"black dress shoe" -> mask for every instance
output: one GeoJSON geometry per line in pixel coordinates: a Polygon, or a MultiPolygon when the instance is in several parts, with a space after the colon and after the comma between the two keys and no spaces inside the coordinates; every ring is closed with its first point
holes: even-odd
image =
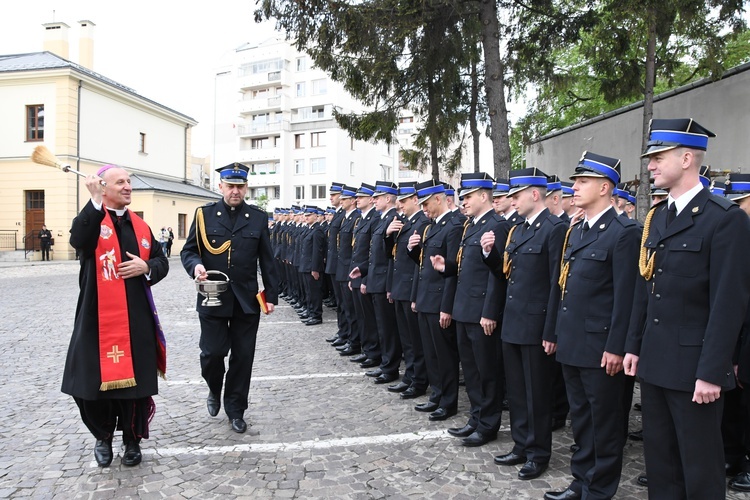
{"type": "Polygon", "coordinates": [[[310,321],[310,317],[309,315],[301,314],[299,317],[302,323],[306,323],[309,319],[310,321]]]}
{"type": "Polygon", "coordinates": [[[647,477],[644,473],[644,475],[639,475],[637,479],[637,483],[642,486],[646,487],[648,486],[648,482],[647,477]]]}
{"type": "Polygon", "coordinates": [[[424,403],[418,404],[414,407],[415,410],[421,412],[426,412],[431,413],[435,411],[439,408],[439,404],[434,402],[429,401],[424,403]]]}
{"type": "Polygon", "coordinates": [[[481,446],[489,442],[493,441],[497,439],[497,434],[485,434],[475,430],[472,434],[462,440],[462,445],[468,447],[476,447],[481,446]]]}
{"type": "Polygon", "coordinates": [[[233,419],[229,419],[231,420],[231,427],[234,432],[240,433],[244,433],[247,429],[247,425],[243,418],[237,418],[233,419]]]}
{"type": "Polygon", "coordinates": [[[571,446],[570,444],[570,452],[573,453],[578,452],[576,451],[580,450],[580,446],[575,443],[574,442],[571,446]]]}
{"type": "Polygon", "coordinates": [[[402,381],[401,381],[397,384],[386,387],[389,392],[398,393],[402,393],[408,389],[410,388],[410,384],[407,384],[402,381]]]}
{"type": "Polygon", "coordinates": [[[360,367],[363,368],[371,368],[380,366],[381,362],[382,361],[378,360],[368,358],[366,359],[360,363],[360,367]]]}
{"type": "Polygon", "coordinates": [[[518,472],[518,478],[522,480],[528,480],[537,478],[543,474],[546,470],[548,466],[548,463],[541,463],[529,460],[524,465],[518,472]]]}
{"type": "Polygon", "coordinates": [[[349,356],[356,355],[361,353],[361,348],[357,346],[350,346],[340,351],[339,354],[343,356],[349,356]]]}
{"type": "Polygon", "coordinates": [[[396,374],[391,374],[381,373],[373,382],[376,384],[383,384],[390,383],[398,379],[398,375],[396,374]]]}
{"type": "Polygon", "coordinates": [[[521,464],[526,462],[526,457],[515,453],[511,452],[504,455],[494,456],[494,463],[498,465],[509,466],[521,464]]]}
{"type": "Polygon", "coordinates": [[[345,339],[340,337],[333,341],[332,341],[331,345],[335,347],[338,347],[346,345],[349,342],[345,339]]]}
{"type": "Polygon", "coordinates": [[[742,472],[737,475],[730,480],[728,484],[728,488],[735,491],[746,492],[750,492],[750,473],[746,472],[742,472]]]}
{"type": "Polygon", "coordinates": [[[582,498],[582,494],[569,488],[563,491],[554,491],[546,492],[543,498],[546,500],[576,500],[582,498]]]}
{"type": "Polygon", "coordinates": [[[308,326],[312,326],[321,324],[323,321],[322,319],[318,318],[311,318],[304,322],[308,326]]]}
{"type": "Polygon", "coordinates": [[[628,433],[628,438],[634,441],[643,441],[642,429],[640,430],[628,433]]]}
{"type": "Polygon", "coordinates": [[[467,424],[461,428],[450,428],[446,431],[451,435],[457,437],[467,437],[475,432],[475,428],[467,424]]]}
{"type": "Polygon", "coordinates": [[[351,344],[347,341],[344,343],[339,345],[335,345],[337,343],[334,343],[334,345],[337,351],[341,352],[342,351],[351,347],[351,344]]]}
{"type": "Polygon", "coordinates": [[[209,392],[206,402],[209,415],[213,417],[217,416],[219,412],[221,406],[219,397],[213,393],[209,392]]]}
{"type": "Polygon", "coordinates": [[[128,442],[122,458],[121,461],[122,465],[129,466],[134,466],[140,464],[142,460],[142,454],[140,448],[139,443],[135,442],[128,442]]]}
{"type": "Polygon", "coordinates": [[[340,338],[337,334],[332,337],[326,338],[325,341],[329,343],[333,343],[334,342],[340,338]]]}
{"type": "Polygon", "coordinates": [[[376,368],[376,369],[365,372],[366,376],[375,378],[379,377],[383,374],[381,369],[380,368],[376,368]]]}
{"type": "Polygon", "coordinates": [[[101,467],[108,467],[111,463],[113,458],[112,443],[112,438],[108,439],[102,440],[97,440],[95,446],[94,453],[97,464],[101,467]]]}
{"type": "Polygon", "coordinates": [[[430,414],[428,419],[431,421],[443,421],[457,414],[457,410],[455,409],[450,410],[443,408],[439,407],[438,409],[434,411],[430,414]]]}
{"type": "Polygon", "coordinates": [[[359,363],[361,363],[368,359],[367,355],[363,353],[361,354],[353,357],[349,359],[350,362],[359,363]]]}
{"type": "Polygon", "coordinates": [[[413,399],[422,396],[427,392],[424,390],[420,390],[413,387],[410,387],[399,395],[401,399],[413,399]]]}

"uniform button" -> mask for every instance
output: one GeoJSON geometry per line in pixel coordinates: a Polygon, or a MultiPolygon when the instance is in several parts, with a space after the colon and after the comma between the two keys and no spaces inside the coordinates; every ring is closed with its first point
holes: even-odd
{"type": "Polygon", "coordinates": [[[592,252],[591,257],[595,257],[595,255],[597,254],[593,253],[592,252]]]}
{"type": "Polygon", "coordinates": [[[570,260],[573,261],[575,260],[575,257],[571,257],[570,260]]]}
{"type": "Polygon", "coordinates": [[[662,269],[658,269],[657,272],[657,273],[662,274],[663,272],[663,270],[662,269]]]}
{"type": "Polygon", "coordinates": [[[509,295],[508,298],[509,300],[513,298],[512,295],[509,295]]]}
{"type": "Polygon", "coordinates": [[[682,246],[684,248],[686,248],[687,246],[684,242],[682,246]]]}
{"type": "Polygon", "coordinates": [[[567,311],[567,307],[564,306],[562,309],[565,313],[567,311]]]}
{"type": "Polygon", "coordinates": [[[666,246],[664,244],[661,244],[660,243],[659,248],[663,248],[662,249],[666,246]]]}
{"type": "Polygon", "coordinates": [[[660,294],[656,294],[655,296],[656,300],[660,300],[661,297],[660,294]]]}
{"type": "Polygon", "coordinates": [[[568,273],[568,275],[566,276],[571,277],[572,275],[572,273],[568,273]]]}
{"type": "Polygon", "coordinates": [[[653,320],[655,324],[659,324],[659,320],[660,319],[656,318],[653,320]]]}
{"type": "Polygon", "coordinates": [[[604,331],[607,331],[608,329],[609,328],[605,326],[604,329],[604,331]]]}

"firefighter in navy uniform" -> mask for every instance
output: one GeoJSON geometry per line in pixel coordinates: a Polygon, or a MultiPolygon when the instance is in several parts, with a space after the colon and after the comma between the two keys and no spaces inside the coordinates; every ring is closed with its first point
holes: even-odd
{"type": "Polygon", "coordinates": [[[650,498],[724,499],[726,492],[724,453],[720,429],[724,400],[721,393],[735,386],[732,358],[750,296],[750,268],[746,264],[746,252],[750,245],[750,223],[746,214],[729,200],[712,195],[699,179],[699,170],[705,156],[709,138],[715,135],[691,119],[657,119],[651,121],[650,136],[646,152],[655,186],[669,189],[668,199],[654,206],[645,220],[639,262],[641,275],[646,282],[645,321],[629,331],[624,364],[626,374],[639,376],[642,402],[644,450],[650,498]]]}
{"type": "Polygon", "coordinates": [[[221,392],[224,387],[223,404],[233,430],[239,433],[245,432],[247,427],[243,414],[248,407],[248,398],[260,313],[260,305],[256,296],[260,290],[256,271],[260,263],[268,310],[272,312],[277,301],[279,282],[272,251],[266,213],[258,207],[245,203],[248,167],[242,164],[235,163],[218,169],[220,176],[219,187],[224,199],[198,208],[181,255],[182,264],[190,277],[204,280],[208,278],[207,270],[220,271],[229,277],[230,287],[220,295],[221,306],[202,306],[202,295],[197,296],[197,308],[201,325],[200,356],[202,375],[208,386],[207,408],[210,416],[216,416],[220,410],[221,392]],[[225,380],[225,357],[232,351],[225,380]]]}

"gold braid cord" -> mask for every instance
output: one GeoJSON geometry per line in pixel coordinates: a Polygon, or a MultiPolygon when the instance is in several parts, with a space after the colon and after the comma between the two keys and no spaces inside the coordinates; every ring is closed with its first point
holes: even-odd
{"type": "Polygon", "coordinates": [[[565,256],[566,250],[568,246],[569,237],[572,231],[575,226],[572,226],[567,230],[562,249],[561,264],[562,262],[558,283],[561,290],[561,300],[565,299],[564,298],[568,272],[570,267],[570,261],[565,261],[565,256]]]}
{"type": "MultiPolygon", "coordinates": [[[[512,258],[511,260],[509,253],[505,249],[503,257],[503,271],[505,275],[506,279],[509,279],[511,272],[512,258]]],[[[506,241],[505,247],[506,249],[511,242],[512,236],[514,232],[518,225],[514,225],[511,229],[508,234],[506,241]]]]}
{"type": "MultiPolygon", "coordinates": [[[[398,237],[400,236],[401,230],[401,228],[397,233],[394,240],[394,244],[392,250],[392,256],[395,261],[396,258],[397,251],[398,237]]],[[[403,230],[403,225],[402,228],[403,230]]]]}
{"type": "Polygon", "coordinates": [[[200,235],[201,241],[205,249],[214,255],[218,255],[223,253],[227,251],[231,246],[231,240],[224,242],[220,247],[216,248],[210,245],[206,233],[205,229],[205,225],[202,208],[199,208],[197,212],[196,218],[197,226],[197,230],[200,235]]]}
{"type": "Polygon", "coordinates": [[[423,232],[421,244],[420,257],[419,262],[420,266],[420,270],[424,269],[423,268],[423,262],[424,250],[425,246],[424,243],[427,233],[429,229],[430,225],[428,224],[425,228],[423,232]]]}
{"type": "Polygon", "coordinates": [[[646,248],[645,245],[649,235],[651,222],[656,210],[652,209],[648,214],[644,224],[639,259],[639,266],[640,274],[648,281],[652,279],[654,273],[655,261],[655,251],[653,252],[646,248]]]}
{"type": "Polygon", "coordinates": [[[359,222],[361,221],[361,218],[355,221],[352,231],[352,240],[351,244],[352,248],[354,248],[356,241],[356,235],[353,233],[355,232],[359,222]]]}
{"type": "Polygon", "coordinates": [[[471,222],[468,218],[464,223],[464,227],[460,243],[460,247],[458,251],[456,260],[457,264],[457,274],[460,274],[461,265],[463,249],[464,244],[463,243],[464,238],[468,228],[471,222]]]}

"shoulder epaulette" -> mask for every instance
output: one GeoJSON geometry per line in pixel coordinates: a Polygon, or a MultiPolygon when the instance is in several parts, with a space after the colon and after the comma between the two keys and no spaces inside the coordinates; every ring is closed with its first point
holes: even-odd
{"type": "Polygon", "coordinates": [[[711,201],[718,205],[725,210],[729,210],[732,206],[736,206],[738,205],[734,202],[720,196],[714,195],[709,196],[709,201],[711,201]]]}
{"type": "Polygon", "coordinates": [[[624,217],[620,217],[614,217],[614,219],[624,227],[628,227],[632,225],[640,225],[639,221],[632,219],[624,217]]]}
{"type": "Polygon", "coordinates": [[[555,225],[566,223],[558,217],[550,213],[546,218],[546,219],[554,225],[555,225]]]}

